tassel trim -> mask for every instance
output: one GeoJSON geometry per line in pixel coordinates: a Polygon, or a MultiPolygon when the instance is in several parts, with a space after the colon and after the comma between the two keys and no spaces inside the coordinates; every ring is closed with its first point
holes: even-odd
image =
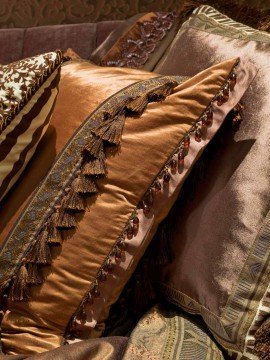
{"type": "Polygon", "coordinates": [[[141,115],[144,111],[148,103],[153,102],[159,102],[163,100],[172,93],[173,89],[179,84],[177,82],[171,81],[151,91],[150,91],[146,94],[144,96],[138,97],[131,101],[126,105],[126,109],[132,114],[137,115],[141,115]]]}
{"type": "Polygon", "coordinates": [[[24,261],[23,265],[20,267],[19,272],[17,276],[14,280],[12,284],[9,296],[13,301],[22,301],[27,300],[29,299],[28,278],[28,272],[24,261]]]}
{"type": "MultiPolygon", "coordinates": [[[[222,106],[229,98],[228,93],[233,90],[237,77],[235,69],[239,62],[237,61],[232,71],[218,93],[214,98],[198,120],[184,137],[177,148],[149,188],[146,192],[142,200],[134,210],[127,223],[123,231],[118,238],[112,250],[101,267],[98,273],[95,281],[92,285],[90,290],[86,294],[77,310],[73,316],[66,330],[66,340],[74,338],[79,335],[78,325],[83,324],[81,318],[81,314],[86,314],[86,309],[94,303],[95,299],[100,296],[99,284],[107,280],[108,276],[112,273],[115,267],[125,259],[125,249],[129,240],[133,239],[137,234],[139,229],[139,223],[138,210],[142,209],[145,216],[148,216],[155,202],[155,198],[166,186],[170,181],[176,171],[180,171],[184,164],[184,160],[188,153],[192,134],[195,141],[200,142],[202,134],[204,128],[211,126],[213,121],[213,103],[215,102],[218,106],[222,106]],[[163,186],[159,180],[163,179],[163,186]],[[233,86],[230,85],[233,80],[233,86]]],[[[155,263],[167,263],[172,255],[169,248],[163,242],[164,250],[161,258],[155,263]]],[[[133,104],[132,100],[126,107],[128,111],[132,110],[135,114],[141,107],[132,108],[133,104]]],[[[167,84],[166,89],[168,95],[172,90],[172,84],[167,84]]],[[[153,96],[152,99],[162,100],[162,96],[157,92],[157,97],[153,96]]],[[[236,112],[241,109],[238,104],[234,109],[236,112]]],[[[150,98],[149,93],[142,98],[150,98]]],[[[148,291],[152,291],[150,285],[148,291]]],[[[141,104],[144,104],[144,100],[142,100],[141,104]]],[[[137,101],[136,106],[140,103],[137,101]]]]}
{"type": "MultiPolygon", "coordinates": [[[[28,252],[16,276],[11,283],[9,297],[13,300],[20,301],[29,299],[28,286],[42,283],[41,266],[52,264],[50,246],[61,245],[63,238],[63,230],[75,228],[77,224],[76,212],[84,212],[84,198],[98,193],[97,180],[106,174],[106,149],[110,146],[119,145],[126,116],[135,116],[139,114],[144,106],[140,107],[138,97],[128,99],[123,106],[112,114],[103,113],[103,122],[92,129],[89,139],[82,152],[81,168],[77,170],[75,176],[71,179],[69,187],[63,190],[63,197],[55,207],[53,212],[48,218],[38,235],[35,243],[28,252]]],[[[143,213],[147,216],[153,206],[155,197],[162,189],[159,179],[163,178],[164,184],[168,183],[176,170],[183,165],[185,156],[187,155],[190,142],[190,136],[194,133],[195,140],[200,141],[203,127],[211,126],[213,117],[212,102],[216,101],[220,104],[226,101],[227,92],[234,88],[236,77],[236,73],[234,68],[227,80],[200,118],[182,140],[178,148],[153,183],[138,206],[138,209],[143,209],[143,213]]],[[[112,251],[101,268],[94,285],[84,299],[82,304],[94,301],[95,297],[99,296],[99,283],[106,280],[108,275],[125,257],[125,242],[137,235],[139,228],[139,220],[136,207],[122,233],[119,237],[112,251]]],[[[169,80],[165,85],[157,87],[141,95],[141,105],[149,102],[164,100],[179,83],[169,80]]]]}
{"type": "MultiPolygon", "coordinates": [[[[120,144],[123,129],[126,116],[133,116],[139,113],[127,105],[136,99],[132,98],[125,100],[121,108],[111,108],[112,113],[104,112],[103,117],[103,122],[92,129],[89,138],[82,152],[82,165],[71,182],[69,188],[64,189],[64,196],[58,205],[55,206],[54,213],[51,214],[44,227],[40,232],[38,236],[35,244],[29,251],[26,256],[26,266],[23,265],[28,273],[27,282],[20,276],[20,272],[12,284],[12,293],[10,297],[17,300],[23,300],[28,299],[28,293],[25,291],[20,291],[20,281],[24,281],[23,289],[30,285],[37,285],[43,283],[40,267],[51,264],[51,258],[50,247],[53,246],[61,245],[63,238],[63,231],[69,229],[76,228],[77,223],[76,212],[85,212],[85,198],[98,193],[97,180],[106,175],[105,151],[108,146],[116,146],[120,144]],[[12,296],[17,286],[21,296],[12,296]]],[[[146,105],[152,101],[159,101],[164,98],[173,91],[173,88],[179,83],[170,81],[164,86],[157,87],[142,95],[140,98],[148,99],[146,105]]],[[[120,241],[114,250],[114,257],[119,263],[124,255],[123,249],[124,245],[124,241],[120,241]]],[[[106,272],[110,272],[114,265],[109,262],[106,266],[107,270],[101,271],[99,279],[105,280],[106,272]]],[[[138,224],[135,219],[132,229],[135,234],[138,229],[138,224]]],[[[96,284],[94,294],[95,296],[98,291],[98,284],[96,284]]],[[[131,233],[129,229],[129,237],[131,233]]]]}

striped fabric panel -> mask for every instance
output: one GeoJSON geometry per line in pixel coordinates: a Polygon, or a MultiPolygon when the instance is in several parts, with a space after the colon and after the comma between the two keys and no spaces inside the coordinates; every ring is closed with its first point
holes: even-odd
{"type": "Polygon", "coordinates": [[[1,141],[2,133],[0,136],[0,147],[1,151],[0,156],[0,201],[12,186],[18,179],[27,164],[33,155],[38,144],[48,127],[52,112],[58,92],[57,85],[59,78],[59,74],[54,74],[50,77],[54,80],[48,84],[49,78],[45,84],[35,95],[30,103],[23,109],[27,112],[31,110],[38,113],[29,123],[29,118],[27,113],[23,116],[18,116],[22,121],[18,120],[18,125],[14,128],[15,131],[8,134],[4,134],[5,140],[1,141]],[[24,131],[24,122],[28,122],[29,126],[27,130],[24,131]],[[43,99],[47,101],[45,105],[42,104],[43,99]],[[1,159],[4,153],[6,155],[4,159],[1,159]]]}
{"type": "Polygon", "coordinates": [[[48,69],[51,74],[42,84],[38,83],[39,87],[16,116],[12,120],[9,124],[0,134],[0,202],[12,186],[18,179],[33,155],[38,144],[48,127],[58,92],[58,85],[60,78],[60,63],[58,62],[52,70],[48,69]]]}

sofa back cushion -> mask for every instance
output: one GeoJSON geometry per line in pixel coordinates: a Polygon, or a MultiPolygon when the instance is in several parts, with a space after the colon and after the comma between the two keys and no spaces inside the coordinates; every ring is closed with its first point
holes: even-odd
{"type": "Polygon", "coordinates": [[[119,25],[121,21],[114,20],[116,21],[105,21],[98,23],[91,23],[64,25],[46,26],[35,27],[23,29],[22,28],[8,29],[0,29],[0,64],[5,64],[16,61],[20,59],[40,54],[41,53],[53,51],[56,49],[60,49],[64,51],[69,48],[71,48],[83,58],[88,59],[95,48],[100,45],[113,29],[119,25]]]}

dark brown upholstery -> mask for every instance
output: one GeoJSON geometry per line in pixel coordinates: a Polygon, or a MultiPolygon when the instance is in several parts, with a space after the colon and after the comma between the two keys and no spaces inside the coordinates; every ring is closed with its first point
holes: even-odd
{"type": "MultiPolygon", "coordinates": [[[[29,27],[47,25],[96,22],[100,21],[109,20],[126,19],[138,13],[154,11],[169,11],[179,9],[184,0],[136,0],[79,0],[40,0],[36,1],[30,0],[0,0],[0,27],[5,28],[29,27]]],[[[270,8],[270,0],[238,0],[239,3],[261,7],[263,9],[270,8]]]]}
{"type": "Polygon", "coordinates": [[[46,26],[36,27],[25,29],[0,29],[0,63],[3,64],[9,63],[23,58],[45,52],[53,51],[56,49],[66,50],[67,48],[71,48],[83,58],[88,59],[93,51],[108,35],[122,21],[106,21],[98,23],[92,23],[65,25],[46,26]]]}

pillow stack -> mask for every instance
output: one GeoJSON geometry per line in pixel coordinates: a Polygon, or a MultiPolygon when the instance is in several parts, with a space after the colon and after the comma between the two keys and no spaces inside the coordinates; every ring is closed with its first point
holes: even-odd
{"type": "MultiPolygon", "coordinates": [[[[269,271],[269,158],[268,143],[269,93],[268,66],[270,38],[268,34],[235,22],[208,6],[198,7],[177,33],[179,20],[175,13],[158,13],[140,14],[120,26],[91,56],[99,65],[83,60],[70,50],[73,60],[63,63],[63,55],[58,51],[41,55],[1,67],[0,99],[0,288],[4,313],[1,326],[1,340],[5,355],[36,354],[53,350],[63,345],[101,336],[111,307],[116,302],[156,233],[161,231],[160,222],[170,223],[172,262],[157,270],[155,281],[163,298],[188,312],[201,315],[212,336],[204,336],[197,351],[222,359],[219,345],[233,358],[264,356],[268,352],[264,330],[268,331],[268,321],[262,326],[265,315],[270,313],[267,275],[269,271]],[[205,178],[199,180],[195,165],[201,156],[205,164],[205,178]],[[197,192],[191,192],[194,178],[197,183],[197,192]]],[[[167,319],[172,314],[180,325],[183,319],[174,312],[159,315],[159,308],[154,308],[150,314],[170,327],[176,322],[167,319]]],[[[140,351],[141,325],[133,334],[128,351],[140,351]]],[[[173,342],[173,351],[188,355],[189,342],[177,347],[173,342]]],[[[171,358],[172,349],[166,348],[165,357],[171,358]]],[[[200,329],[185,324],[197,334],[200,329]]],[[[162,344],[156,339],[155,348],[162,344]]],[[[146,324],[151,325],[146,314],[146,324]]]]}
{"type": "Polygon", "coordinates": [[[2,323],[2,342],[6,353],[34,353],[52,349],[60,345],[65,340],[71,341],[96,336],[108,313],[110,305],[115,302],[153,236],[159,222],[165,217],[176,198],[186,176],[206,145],[221,125],[228,112],[236,106],[257,71],[251,64],[232,59],[212,67],[188,80],[180,77],[162,77],[139,70],[99,67],[87,62],[72,62],[63,66],[58,99],[51,122],[61,124],[62,147],[46,176],[33,191],[24,209],[19,211],[2,248],[0,260],[2,291],[7,291],[9,299],[2,323]],[[63,115],[68,112],[67,120],[75,131],[70,135],[62,129],[63,115]],[[100,94],[93,103],[93,94],[100,94]],[[93,110],[89,115],[90,102],[93,110]]]}

